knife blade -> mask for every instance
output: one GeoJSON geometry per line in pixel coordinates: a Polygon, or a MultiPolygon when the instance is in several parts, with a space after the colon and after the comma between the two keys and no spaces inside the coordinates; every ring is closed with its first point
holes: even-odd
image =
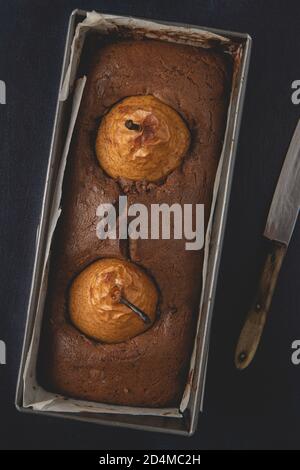
{"type": "Polygon", "coordinates": [[[270,245],[266,260],[261,274],[257,291],[251,307],[246,317],[246,319],[238,340],[235,352],[235,364],[238,369],[245,369],[251,362],[255,354],[260,341],[271,304],[281,266],[289,243],[297,220],[300,204],[300,120],[299,120],[290,143],[278,181],[272,201],[263,235],[270,240],[270,245]]]}
{"type": "Polygon", "coordinates": [[[300,120],[299,120],[292,138],[279,178],[270,208],[264,233],[265,237],[288,245],[294,229],[298,214],[300,205],[300,120]]]}

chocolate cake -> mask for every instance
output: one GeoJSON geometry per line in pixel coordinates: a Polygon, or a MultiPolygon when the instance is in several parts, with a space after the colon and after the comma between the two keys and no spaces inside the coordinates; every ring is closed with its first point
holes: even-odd
{"type": "MultiPolygon", "coordinates": [[[[228,56],[219,51],[154,40],[120,40],[99,47],[94,50],[68,160],[63,189],[62,211],[51,248],[51,262],[38,370],[39,381],[47,389],[69,397],[106,403],[139,406],[160,407],[178,405],[185,387],[199,309],[202,280],[203,250],[191,251],[185,249],[186,240],[99,239],[96,234],[97,217],[96,210],[100,203],[113,203],[117,209],[119,195],[127,195],[129,204],[142,203],[149,207],[154,203],[204,204],[206,224],[209,216],[214,181],[223,141],[231,80],[231,65],[228,56]],[[187,142],[182,147],[184,153],[157,180],[122,177],[118,164],[111,172],[103,170],[97,142],[102,145],[102,137],[97,136],[108,113],[126,97],[153,97],[176,112],[188,130],[189,135],[181,128],[187,142]],[[104,342],[81,330],[70,314],[70,290],[88,288],[86,282],[79,284],[76,280],[87,269],[91,269],[95,261],[107,258],[125,260],[143,271],[157,290],[157,312],[150,327],[120,342],[104,342]]],[[[76,315],[87,300],[75,290],[76,315]]],[[[150,127],[157,124],[157,120],[150,119],[150,127]]]]}

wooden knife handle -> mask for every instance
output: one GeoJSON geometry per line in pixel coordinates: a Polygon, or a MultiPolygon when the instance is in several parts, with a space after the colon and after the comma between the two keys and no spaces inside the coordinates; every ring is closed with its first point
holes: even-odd
{"type": "Polygon", "coordinates": [[[238,340],[235,353],[235,364],[238,369],[244,369],[250,364],[256,352],[263,330],[271,303],[276,284],[284,256],[286,252],[287,246],[278,242],[270,241],[271,249],[267,256],[260,279],[256,297],[248,314],[238,340]]]}

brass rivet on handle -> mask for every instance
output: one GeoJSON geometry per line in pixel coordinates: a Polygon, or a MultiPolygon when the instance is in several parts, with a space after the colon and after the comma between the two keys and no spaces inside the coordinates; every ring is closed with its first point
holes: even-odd
{"type": "Polygon", "coordinates": [[[242,351],[239,355],[238,357],[238,361],[241,363],[245,361],[247,357],[247,356],[246,352],[242,351]]]}

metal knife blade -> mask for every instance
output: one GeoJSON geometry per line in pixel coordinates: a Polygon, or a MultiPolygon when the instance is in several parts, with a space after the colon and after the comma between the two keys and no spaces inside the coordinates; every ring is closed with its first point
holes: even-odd
{"type": "Polygon", "coordinates": [[[264,236],[268,238],[288,245],[292,235],[299,211],[300,203],[300,120],[299,120],[293,135],[280,175],[273,198],[265,227],[264,236]]]}

